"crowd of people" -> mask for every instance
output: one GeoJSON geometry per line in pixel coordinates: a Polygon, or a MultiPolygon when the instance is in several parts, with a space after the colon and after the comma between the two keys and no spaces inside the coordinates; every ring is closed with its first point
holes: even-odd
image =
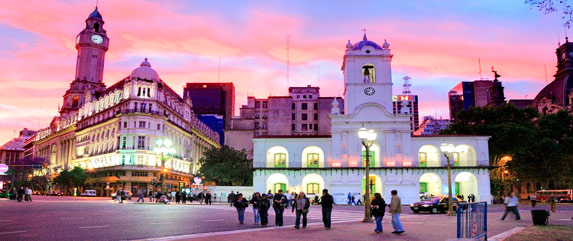
{"type": "MultiPolygon", "coordinates": [[[[307,228],[307,217],[311,204],[321,205],[322,209],[322,221],[326,230],[331,229],[331,217],[334,201],[333,196],[329,194],[327,189],[323,189],[320,199],[317,194],[312,200],[306,196],[305,192],[293,193],[283,193],[283,190],[278,190],[274,195],[270,190],[266,193],[261,194],[256,191],[248,201],[241,193],[236,193],[232,192],[228,197],[228,201],[230,205],[235,207],[237,211],[239,223],[244,224],[244,215],[247,208],[252,205],[255,225],[260,225],[264,227],[268,225],[268,213],[271,206],[275,214],[275,226],[280,227],[284,225],[283,218],[284,212],[290,205],[291,209],[291,213],[295,213],[295,229],[307,228]]],[[[382,233],[382,221],[387,205],[389,208],[389,212],[392,216],[392,224],[394,231],[391,233],[398,234],[405,232],[400,220],[400,215],[402,212],[401,200],[397,193],[396,189],[391,191],[392,197],[391,201],[388,206],[380,193],[375,193],[371,205],[371,214],[375,219],[376,226],[374,231],[377,233],[382,233]]],[[[349,192],[349,200],[352,196],[349,192]]]]}
{"type": "Polygon", "coordinates": [[[18,188],[12,188],[9,192],[8,190],[8,195],[10,200],[15,200],[18,202],[26,201],[27,202],[31,202],[32,200],[32,189],[28,187],[22,187],[18,188]]]}

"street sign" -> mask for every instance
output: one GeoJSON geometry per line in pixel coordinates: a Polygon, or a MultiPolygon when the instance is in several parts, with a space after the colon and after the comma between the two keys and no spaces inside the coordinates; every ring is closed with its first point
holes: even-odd
{"type": "Polygon", "coordinates": [[[195,184],[198,185],[201,183],[202,179],[200,177],[196,177],[193,179],[195,184]]]}
{"type": "Polygon", "coordinates": [[[0,173],[3,173],[9,170],[9,169],[8,165],[4,164],[0,164],[0,173]]]}

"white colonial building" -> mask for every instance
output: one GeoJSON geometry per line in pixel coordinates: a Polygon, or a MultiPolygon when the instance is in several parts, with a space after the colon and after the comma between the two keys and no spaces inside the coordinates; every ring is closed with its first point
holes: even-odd
{"type": "Polygon", "coordinates": [[[397,189],[405,204],[419,200],[420,194],[444,195],[448,193],[446,159],[440,151],[440,145],[445,142],[456,147],[452,162],[452,187],[454,194],[475,195],[477,201],[491,201],[487,136],[412,136],[410,117],[411,113],[406,102],[402,103],[402,108],[399,114],[392,114],[392,102],[391,53],[387,41],[381,46],[367,39],[365,34],[363,40],[353,45],[349,41],[346,47],[342,68],[345,82],[344,105],[344,114],[340,113],[337,100],[333,102],[331,116],[331,135],[292,135],[286,136],[272,135],[254,137],[254,190],[261,192],[282,190],[291,191],[302,191],[311,195],[320,193],[323,188],[329,189],[337,203],[344,203],[349,192],[356,194],[364,193],[366,188],[364,163],[366,152],[356,132],[362,127],[375,130],[378,135],[370,151],[370,181],[369,186],[374,193],[381,193],[383,197],[390,198],[390,190],[397,189]]]}

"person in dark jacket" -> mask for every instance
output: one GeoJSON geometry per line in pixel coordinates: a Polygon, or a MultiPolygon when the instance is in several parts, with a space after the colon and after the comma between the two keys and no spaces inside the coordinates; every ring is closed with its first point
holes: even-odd
{"type": "Polygon", "coordinates": [[[376,197],[372,200],[371,207],[371,215],[375,217],[376,226],[375,233],[379,233],[383,232],[382,221],[383,217],[385,213],[386,204],[380,193],[376,193],[373,195],[376,197]]]}
{"type": "Polygon", "coordinates": [[[273,200],[273,206],[275,213],[275,225],[280,226],[278,227],[283,226],[283,215],[286,203],[286,198],[283,194],[283,192],[280,188],[277,193],[274,195],[273,200]]]}
{"type": "Polygon", "coordinates": [[[23,197],[25,194],[25,190],[21,187],[20,187],[17,192],[17,200],[18,202],[22,202],[23,197]]]}
{"type": "Polygon", "coordinates": [[[255,192],[252,197],[251,201],[250,202],[253,206],[254,219],[254,223],[255,225],[259,223],[260,219],[259,207],[259,203],[260,203],[262,198],[259,192],[255,192]]]}
{"type": "Polygon", "coordinates": [[[176,200],[176,204],[179,204],[181,199],[181,195],[179,191],[177,191],[175,196],[176,200]]]}
{"type": "Polygon", "coordinates": [[[151,189],[148,194],[150,204],[151,203],[153,202],[153,192],[151,189]]]}
{"type": "Polygon", "coordinates": [[[309,209],[310,205],[310,201],[309,200],[306,196],[304,192],[300,192],[296,199],[294,201],[292,207],[292,211],[293,213],[296,209],[296,217],[295,228],[299,230],[300,224],[300,218],[302,214],[302,221],[303,229],[305,229],[307,225],[307,216],[309,209]]]}
{"type": "Polygon", "coordinates": [[[210,191],[207,191],[206,195],[205,193],[205,202],[206,204],[211,205],[211,200],[212,196],[210,191]]]}
{"type": "Polygon", "coordinates": [[[234,201],[234,205],[238,213],[238,217],[240,224],[243,224],[244,222],[244,214],[245,210],[248,206],[248,203],[246,199],[244,199],[242,194],[240,193],[239,193],[235,202],[234,201]]]}
{"type": "Polygon", "coordinates": [[[331,214],[333,206],[333,197],[329,194],[327,189],[323,189],[323,196],[321,197],[322,215],[323,222],[326,230],[330,230],[331,224],[331,214]]]}
{"type": "Polygon", "coordinates": [[[235,194],[232,190],[231,192],[228,196],[228,202],[230,203],[230,207],[231,205],[232,207],[235,200],[235,194]]]}
{"type": "Polygon", "coordinates": [[[268,223],[268,210],[269,210],[271,206],[270,202],[267,197],[267,195],[263,193],[261,199],[258,204],[258,209],[260,217],[260,222],[263,227],[267,225],[268,223]]]}

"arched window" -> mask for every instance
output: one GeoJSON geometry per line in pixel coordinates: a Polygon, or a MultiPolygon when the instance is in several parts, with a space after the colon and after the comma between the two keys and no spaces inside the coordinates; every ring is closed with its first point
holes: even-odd
{"type": "Polygon", "coordinates": [[[376,77],[375,73],[376,71],[374,65],[370,64],[367,64],[362,67],[363,82],[366,83],[376,83],[376,77]]]}
{"type": "Polygon", "coordinates": [[[79,103],[79,98],[78,96],[74,96],[72,99],[72,107],[77,107],[79,103]]]}
{"type": "Polygon", "coordinates": [[[93,28],[96,32],[99,32],[100,27],[99,23],[94,23],[93,28]]]}

